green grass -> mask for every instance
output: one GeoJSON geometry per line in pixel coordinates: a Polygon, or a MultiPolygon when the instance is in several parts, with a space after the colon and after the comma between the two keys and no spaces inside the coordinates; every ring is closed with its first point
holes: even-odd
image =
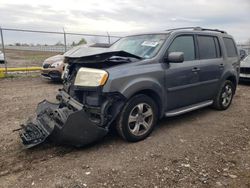
{"type": "Polygon", "coordinates": [[[1,78],[0,79],[8,79],[23,78],[35,78],[40,77],[40,71],[39,73],[37,72],[34,73],[34,72],[31,73],[30,71],[29,73],[25,73],[19,74],[21,73],[15,73],[17,74],[13,73],[9,74],[9,72],[6,76],[5,74],[5,77],[1,78]]]}
{"type": "Polygon", "coordinates": [[[39,62],[43,61],[49,57],[51,56],[45,55],[40,54],[42,55],[33,55],[31,54],[29,55],[24,56],[25,60],[34,61],[39,61],[39,62]]]}

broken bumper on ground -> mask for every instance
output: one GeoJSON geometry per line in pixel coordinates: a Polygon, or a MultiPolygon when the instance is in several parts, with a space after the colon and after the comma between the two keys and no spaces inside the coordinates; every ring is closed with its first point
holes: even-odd
{"type": "Polygon", "coordinates": [[[52,103],[45,100],[38,104],[36,112],[37,115],[35,119],[26,123],[26,125],[21,125],[20,136],[24,145],[28,148],[35,146],[49,139],[56,143],[61,144],[74,145],[72,146],[80,147],[91,143],[96,141],[100,139],[106,135],[108,131],[107,127],[102,126],[94,120],[91,119],[88,110],[80,103],[71,97],[65,92],[61,90],[59,95],[57,97],[60,103],[52,103]]]}

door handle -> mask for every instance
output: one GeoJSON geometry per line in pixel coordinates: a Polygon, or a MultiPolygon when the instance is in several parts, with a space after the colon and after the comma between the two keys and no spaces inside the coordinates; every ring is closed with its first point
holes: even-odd
{"type": "Polygon", "coordinates": [[[195,66],[192,70],[192,72],[196,72],[200,71],[200,68],[196,67],[195,66]]]}

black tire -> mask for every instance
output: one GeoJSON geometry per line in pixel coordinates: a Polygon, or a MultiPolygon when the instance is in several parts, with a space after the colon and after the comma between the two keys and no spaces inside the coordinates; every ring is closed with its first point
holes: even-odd
{"type": "Polygon", "coordinates": [[[156,103],[151,98],[146,95],[140,94],[138,94],[133,97],[129,100],[127,102],[120,113],[117,120],[117,124],[116,126],[118,134],[124,139],[130,142],[136,142],[145,139],[153,130],[154,126],[155,126],[158,119],[158,109],[156,103]],[[148,122],[148,128],[144,128],[147,127],[147,126],[144,126],[145,122],[147,123],[148,122]],[[152,116],[148,115],[152,112],[152,116]],[[136,117],[136,121],[132,121],[135,119],[136,117]],[[141,111],[142,113],[139,112],[141,111]],[[128,121],[130,120],[131,122],[128,121]],[[135,128],[138,127],[140,128],[135,128]]]}
{"type": "Polygon", "coordinates": [[[218,110],[226,110],[231,104],[235,91],[236,87],[235,86],[230,80],[226,80],[221,86],[218,93],[215,98],[214,100],[213,107],[214,108],[218,110]],[[228,95],[227,103],[226,101],[225,103],[225,97],[223,96],[228,95]],[[231,96],[229,96],[230,95],[228,91],[228,88],[230,88],[231,92],[231,96]]]}

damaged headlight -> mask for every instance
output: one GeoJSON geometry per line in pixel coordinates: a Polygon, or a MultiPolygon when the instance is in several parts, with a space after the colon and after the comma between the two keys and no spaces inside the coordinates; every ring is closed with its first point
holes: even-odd
{"type": "Polygon", "coordinates": [[[108,78],[108,73],[106,71],[98,69],[86,68],[80,68],[78,71],[76,76],[74,85],[77,86],[88,86],[90,87],[101,86],[105,84],[108,78]]]}

